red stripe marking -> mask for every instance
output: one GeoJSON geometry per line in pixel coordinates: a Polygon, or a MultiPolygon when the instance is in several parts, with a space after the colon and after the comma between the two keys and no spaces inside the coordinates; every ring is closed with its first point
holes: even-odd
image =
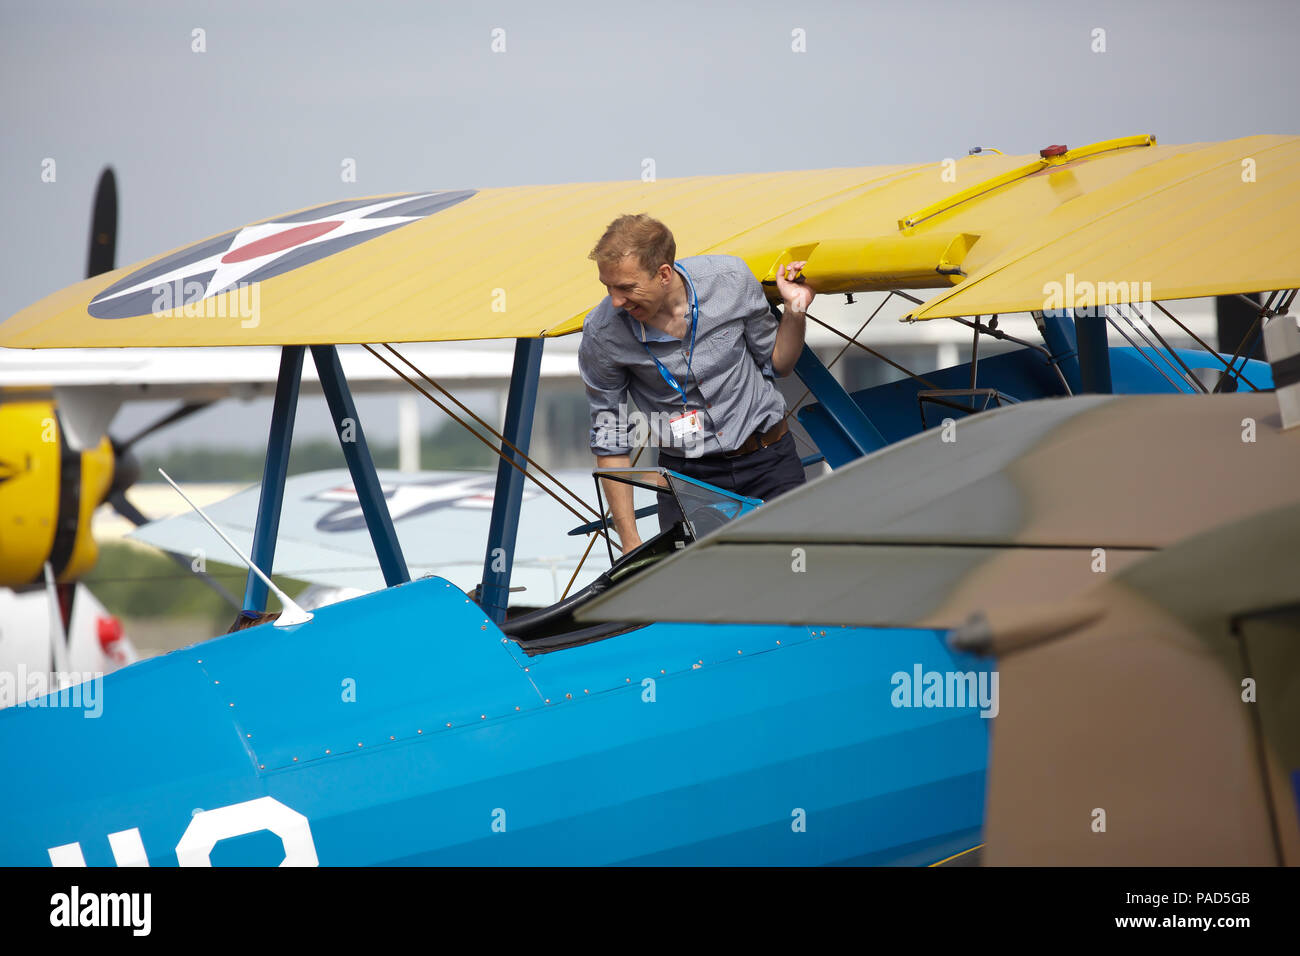
{"type": "Polygon", "coordinates": [[[325,221],[296,227],[274,234],[240,247],[226,254],[220,261],[225,264],[236,263],[278,252],[309,241],[327,233],[341,225],[343,221],[325,221]]]}

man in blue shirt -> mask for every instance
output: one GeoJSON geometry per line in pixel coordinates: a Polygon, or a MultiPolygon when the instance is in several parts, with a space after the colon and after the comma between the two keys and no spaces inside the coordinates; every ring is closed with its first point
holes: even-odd
{"type": "MultiPolygon", "coordinates": [[[[673,234],[660,222],[644,214],[624,216],[612,222],[590,255],[609,294],[586,318],[578,358],[592,413],[591,447],[600,468],[630,467],[628,397],[649,418],[650,440],[660,446],[659,465],[765,501],[804,482],[804,472],[786,423],[786,406],[773,377],[789,375],[802,349],[806,311],[815,292],[796,280],[803,261],[778,269],[777,284],[786,308],[782,317],[773,314],[760,285],[741,258],[714,254],[676,261],[673,234]]],[[[606,482],[612,518],[626,553],[638,544],[630,486],[606,482]]],[[[670,496],[659,496],[661,530],[683,517],[670,496]]]]}

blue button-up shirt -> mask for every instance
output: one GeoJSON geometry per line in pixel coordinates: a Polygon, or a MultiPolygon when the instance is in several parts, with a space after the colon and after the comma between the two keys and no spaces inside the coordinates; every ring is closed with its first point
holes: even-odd
{"type": "Polygon", "coordinates": [[[755,431],[774,427],[786,414],[785,402],[775,384],[771,360],[779,322],[745,261],[735,256],[709,255],[678,260],[675,267],[689,277],[698,301],[698,320],[689,378],[687,372],[690,331],[679,340],[639,322],[606,298],[586,316],[579,351],[579,366],[591,408],[590,448],[599,456],[629,454],[637,425],[628,408],[629,395],[645,418],[649,441],[689,457],[734,450],[755,431]],[[682,397],[664,379],[651,356],[651,351],[685,390],[688,408],[701,411],[702,432],[686,447],[672,436],[669,420],[683,413],[682,397]]]}

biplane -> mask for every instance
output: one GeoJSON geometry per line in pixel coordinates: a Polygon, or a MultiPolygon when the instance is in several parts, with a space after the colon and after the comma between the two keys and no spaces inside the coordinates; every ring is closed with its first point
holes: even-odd
{"type": "MultiPolygon", "coordinates": [[[[142,471],[134,447],[162,429],[182,427],[192,416],[226,400],[251,400],[272,393],[280,356],[275,348],[239,347],[199,352],[170,349],[64,349],[38,357],[26,352],[0,351],[0,608],[0,671],[23,675],[12,694],[0,694],[0,706],[60,685],[60,674],[107,672],[139,658],[121,624],[80,579],[98,562],[98,545],[91,532],[91,516],[102,503],[139,528],[150,521],[128,494],[142,471]],[[176,401],[179,405],[125,437],[108,432],[122,406],[136,401],[176,401]]],[[[504,384],[499,344],[460,343],[432,354],[426,345],[406,354],[448,387],[497,387],[504,384]]],[[[118,201],[115,173],[105,168],[98,182],[92,209],[87,279],[113,270],[116,256],[118,201]]],[[[392,371],[362,349],[342,350],[340,361],[353,393],[393,390],[392,371]]],[[[539,374],[546,380],[579,380],[575,357],[551,353],[539,374]]],[[[176,562],[215,591],[237,611],[241,603],[205,571],[195,572],[188,552],[176,562]]],[[[403,434],[403,459],[416,460],[418,451],[418,414],[409,414],[403,434]]],[[[305,373],[300,389],[309,396],[321,393],[314,374],[305,373]]]]}
{"type": "MultiPolygon", "coordinates": [[[[720,599],[691,621],[651,610],[662,576],[720,540],[839,479],[932,441],[936,431],[1050,417],[1043,409],[1108,401],[1218,402],[1272,386],[1272,368],[1253,356],[1264,321],[1287,310],[1299,281],[1286,217],[1295,203],[1300,137],[1272,136],[1173,147],[1143,136],[1019,157],[982,153],[940,163],[666,180],[411,193],[334,202],[257,223],[65,289],[0,323],[0,345],[12,348],[279,346],[281,361],[251,548],[245,610],[265,610],[301,374],[311,352],[386,589],[252,627],[107,675],[96,720],[55,699],[0,713],[0,752],[24,777],[0,799],[11,826],[0,839],[0,861],[11,864],[920,863],[968,862],[983,843],[991,706],[898,706],[892,678],[901,672],[961,674],[975,687],[997,686],[984,647],[947,642],[953,620],[917,616],[869,626],[817,613],[759,621],[720,599]],[[810,348],[794,369],[814,400],[797,414],[833,473],[778,502],[751,507],[661,468],[643,479],[673,485],[688,519],[620,556],[590,584],[554,605],[519,614],[509,598],[513,551],[525,480],[560,498],[567,493],[527,452],[545,339],[579,330],[599,291],[585,254],[608,220],[628,210],[646,210],[672,226],[682,254],[733,253],[767,284],[781,265],[799,259],[818,294],[886,291],[908,303],[903,319],[955,318],[972,328],[972,361],[850,395],[810,348]],[[438,576],[412,580],[338,357],[338,345],[358,342],[429,398],[439,386],[396,348],[403,343],[514,338],[514,361],[479,588],[471,595],[438,576]],[[1148,308],[1191,296],[1263,292],[1254,328],[1232,355],[1172,346],[1148,308]],[[980,339],[1008,339],[997,318],[1017,310],[1031,313],[1042,340],[980,360],[980,339]],[[86,754],[73,781],[58,753],[74,745],[86,754]],[[618,598],[634,617],[594,620],[618,598]]],[[[917,606],[953,569],[918,552],[891,597],[917,606]]],[[[947,464],[932,453],[886,476],[918,492],[953,488],[947,464]]],[[[786,569],[761,581],[774,601],[800,576],[784,540],[786,569]]],[[[690,608],[711,602],[718,565],[692,579],[690,608]]],[[[598,507],[579,528],[615,548],[598,507]]],[[[865,507],[874,489],[857,489],[839,517],[865,507]]],[[[939,510],[916,515],[917,526],[939,537],[939,510]]],[[[998,516],[996,495],[971,507],[998,516]]]]}

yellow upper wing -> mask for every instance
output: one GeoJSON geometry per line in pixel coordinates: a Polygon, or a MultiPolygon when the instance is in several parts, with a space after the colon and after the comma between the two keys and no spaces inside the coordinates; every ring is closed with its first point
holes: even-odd
{"type": "Polygon", "coordinates": [[[1293,231],[1300,137],[1260,136],[1224,143],[1160,146],[1148,135],[1082,147],[1053,157],[984,155],[919,164],[641,181],[512,187],[427,195],[449,197],[435,212],[383,220],[412,207],[410,197],[374,197],[286,214],[69,287],[0,322],[0,347],[195,346],[427,341],[556,335],[579,330],[584,316],[606,293],[587,254],[610,221],[624,212],[646,212],[665,221],[675,234],[679,257],[713,252],[739,255],[766,282],[780,262],[806,258],[809,281],[823,292],[934,288],[942,291],[914,313],[918,318],[1043,308],[1044,283],[1069,271],[1112,281],[1149,281],[1163,298],[1300,286],[1293,231]],[[1242,159],[1255,159],[1255,181],[1243,181],[1242,159]],[[157,278],[181,279],[180,297],[157,278]],[[218,291],[240,274],[253,283],[218,291]],[[284,271],[257,279],[264,262],[284,271]]]}
{"type": "Polygon", "coordinates": [[[1152,151],[1159,159],[1118,180],[1087,190],[1026,227],[1015,241],[959,285],[929,300],[905,318],[925,319],[1182,298],[1300,287],[1300,137],[1271,135],[1152,151]]]}
{"type": "MultiPolygon", "coordinates": [[[[723,248],[777,213],[832,203],[836,196],[870,189],[875,179],[897,172],[893,167],[688,178],[673,180],[595,183],[482,189],[463,201],[318,260],[257,283],[256,288],[216,295],[199,303],[199,315],[155,314],[153,309],[124,318],[94,318],[86,307],[99,295],[154,262],[176,256],[181,249],[142,264],[77,283],[30,306],[0,324],[0,347],[197,346],[429,341],[541,336],[580,328],[582,317],[606,294],[587,255],[610,221],[625,212],[648,212],[666,221],[675,233],[679,257],[723,248]],[[256,301],[256,319],[240,312],[240,294],[246,307],[256,301]]],[[[296,219],[282,230],[300,229],[301,214],[296,219]]]]}

